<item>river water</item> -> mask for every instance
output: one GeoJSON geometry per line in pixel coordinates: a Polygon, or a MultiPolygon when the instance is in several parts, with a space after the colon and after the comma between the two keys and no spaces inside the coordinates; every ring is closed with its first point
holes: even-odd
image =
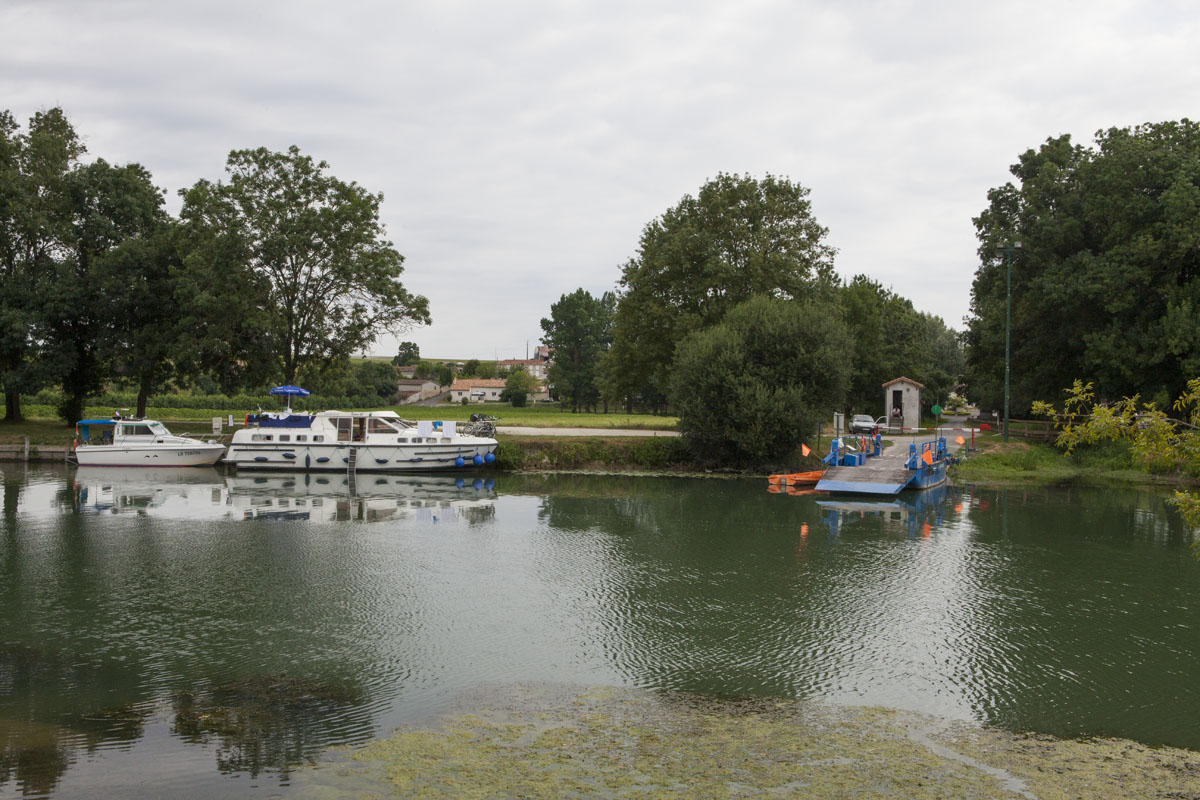
{"type": "Polygon", "coordinates": [[[142,471],[3,466],[0,550],[0,797],[123,797],[147,792],[187,797],[288,796],[291,772],[334,747],[360,745],[400,724],[442,712],[463,692],[518,683],[627,686],[725,696],[776,696],[884,706],[1062,736],[1102,735],[1200,749],[1200,571],[1185,527],[1160,494],[1143,490],[942,488],[884,503],[768,493],[763,481],[549,475],[380,477],[226,476],[214,470],[142,471]]]}

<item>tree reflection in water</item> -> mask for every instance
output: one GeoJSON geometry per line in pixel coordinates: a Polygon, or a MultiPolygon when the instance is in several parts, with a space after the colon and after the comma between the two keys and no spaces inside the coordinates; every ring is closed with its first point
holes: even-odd
{"type": "Polygon", "coordinates": [[[322,723],[351,711],[363,702],[362,692],[356,689],[280,675],[242,679],[201,690],[179,692],[172,698],[173,732],[186,742],[206,745],[216,740],[218,768],[223,772],[247,772],[255,778],[265,770],[277,771],[285,780],[293,766],[311,759],[326,744],[318,729],[322,723]]]}

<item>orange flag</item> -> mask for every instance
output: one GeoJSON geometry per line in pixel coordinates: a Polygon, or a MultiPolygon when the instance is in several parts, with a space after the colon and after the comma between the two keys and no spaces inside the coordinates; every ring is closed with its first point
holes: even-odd
{"type": "Polygon", "coordinates": [[[928,450],[924,450],[921,455],[921,459],[924,461],[926,465],[932,465],[933,458],[932,451],[928,450]]]}
{"type": "Polygon", "coordinates": [[[802,443],[801,448],[802,456],[806,457],[810,454],[811,450],[807,445],[802,443]]]}
{"type": "Polygon", "coordinates": [[[957,444],[961,445],[965,443],[965,439],[962,435],[958,435],[955,440],[957,444]]]}

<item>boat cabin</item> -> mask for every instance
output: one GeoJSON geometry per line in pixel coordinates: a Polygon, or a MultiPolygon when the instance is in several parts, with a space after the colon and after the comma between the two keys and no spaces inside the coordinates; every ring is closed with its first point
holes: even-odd
{"type": "Polygon", "coordinates": [[[155,420],[137,419],[91,419],[77,421],[76,426],[77,437],[79,442],[93,445],[112,444],[116,441],[127,441],[136,442],[140,441],[153,442],[156,437],[171,436],[170,432],[162,423],[155,420]]]}

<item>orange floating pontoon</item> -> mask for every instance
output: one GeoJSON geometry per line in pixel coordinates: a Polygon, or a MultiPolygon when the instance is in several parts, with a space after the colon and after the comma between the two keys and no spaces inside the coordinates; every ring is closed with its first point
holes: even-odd
{"type": "Polygon", "coordinates": [[[769,476],[768,481],[769,485],[783,486],[781,485],[792,486],[811,485],[817,483],[823,475],[826,470],[816,470],[807,472],[788,474],[779,474],[769,476]]]}

